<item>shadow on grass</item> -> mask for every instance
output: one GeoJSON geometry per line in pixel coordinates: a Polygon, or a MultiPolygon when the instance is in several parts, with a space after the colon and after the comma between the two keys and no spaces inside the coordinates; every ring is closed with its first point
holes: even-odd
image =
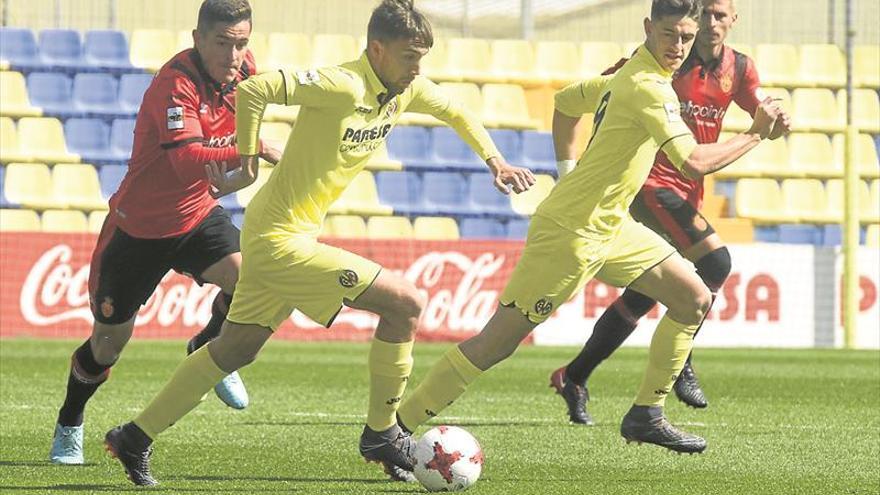
{"type": "Polygon", "coordinates": [[[95,466],[98,464],[92,462],[76,465],[60,465],[52,463],[47,460],[18,461],[6,460],[0,460],[0,466],[19,467],[50,467],[58,469],[64,469],[71,468],[73,469],[85,467],[95,466]]]}

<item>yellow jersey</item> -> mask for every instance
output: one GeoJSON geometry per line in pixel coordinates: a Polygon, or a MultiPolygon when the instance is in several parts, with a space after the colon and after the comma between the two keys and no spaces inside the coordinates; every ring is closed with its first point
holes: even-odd
{"type": "Polygon", "coordinates": [[[672,73],[662,68],[643,44],[633,57],[614,75],[600,77],[568,86],[555,95],[555,110],[571,117],[581,117],[584,113],[595,112],[593,134],[575,169],[560,180],[535,213],[581,236],[601,241],[613,238],[628,213],[628,208],[643,185],[653,165],[656,152],[661,148],[678,169],[698,144],[681,117],[679,100],[672,86],[672,73]]]}
{"type": "Polygon", "coordinates": [[[259,124],[267,103],[300,105],[301,109],[282,156],[270,178],[247,206],[243,231],[260,234],[275,233],[299,234],[317,237],[328,209],[366,164],[374,151],[380,148],[404,111],[429,114],[449,124],[483,160],[500,155],[484,127],[469,111],[447,97],[438,86],[420,75],[401,93],[392,96],[376,74],[365,53],[358,59],[338,66],[293,72],[281,70],[252,77],[238,85],[236,108],[237,146],[242,155],[256,155],[259,151],[259,124]]]}

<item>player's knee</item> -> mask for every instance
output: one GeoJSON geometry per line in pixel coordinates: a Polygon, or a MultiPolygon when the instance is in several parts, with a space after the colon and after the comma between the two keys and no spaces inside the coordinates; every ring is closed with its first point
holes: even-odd
{"type": "Polygon", "coordinates": [[[717,292],[725,282],[731,271],[731,257],[727,247],[722,247],[703,256],[695,262],[695,266],[699,275],[712,292],[717,292]]]}
{"type": "Polygon", "coordinates": [[[405,291],[401,296],[399,300],[399,306],[398,313],[400,318],[406,322],[411,331],[415,331],[423,311],[427,303],[427,297],[413,285],[405,291]]]}
{"type": "Polygon", "coordinates": [[[699,283],[694,285],[687,290],[683,290],[680,299],[669,305],[669,316],[676,321],[680,323],[690,325],[699,324],[703,319],[711,307],[712,299],[712,293],[705,284],[699,283]]]}

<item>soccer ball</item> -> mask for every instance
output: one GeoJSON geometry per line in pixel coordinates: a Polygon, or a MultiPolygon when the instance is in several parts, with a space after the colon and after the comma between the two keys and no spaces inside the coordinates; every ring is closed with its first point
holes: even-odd
{"type": "Polygon", "coordinates": [[[438,426],[426,432],[419,441],[416,447],[414,473],[419,482],[429,491],[458,491],[465,490],[475,484],[481,473],[483,462],[483,452],[477,440],[464,429],[453,426],[438,426]]]}

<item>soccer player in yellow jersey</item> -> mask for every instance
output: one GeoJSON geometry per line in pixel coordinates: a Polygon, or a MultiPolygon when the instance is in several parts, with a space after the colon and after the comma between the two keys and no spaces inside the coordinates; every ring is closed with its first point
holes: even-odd
{"type": "MultiPolygon", "coordinates": [[[[451,349],[436,363],[419,386],[404,401],[398,411],[399,424],[410,432],[456,400],[483,372],[512,354],[522,339],[593,277],[615,286],[630,287],[663,303],[669,310],[657,326],[652,342],[647,370],[634,404],[623,420],[620,433],[626,440],[653,443],[681,452],[702,452],[706,447],[705,440],[672,427],[663,414],[664,401],[691,348],[693,335],[711,302],[711,292],[673,247],[657,234],[632,219],[627,210],[648,175],[658,148],[664,151],[674,166],[690,177],[699,177],[727,166],[769,136],[780,110],[769,98],[760,104],[751,129],[725,142],[699,145],[681,117],[679,102],[670,82],[673,73],[688,55],[698,28],[700,0],[653,0],[650,19],[645,20],[646,43],[600,90],[592,139],[573,171],[564,176],[537,210],[531,222],[524,251],[501,297],[499,308],[480,334],[451,349]]],[[[557,111],[580,116],[577,94],[557,94],[557,111]]]]}
{"type": "Polygon", "coordinates": [[[195,407],[207,390],[228,373],[250,363],[273,332],[295,309],[329,327],[343,305],[370,311],[381,316],[369,352],[370,393],[367,420],[360,442],[360,452],[366,459],[381,463],[394,479],[412,479],[413,438],[398,426],[395,415],[411,370],[413,338],[426,299],[412,283],[353,253],[317,241],[326,212],[384,141],[404,110],[430,114],[450,124],[487,164],[500,191],[525,192],[535,181],[530,171],[506,164],[483,127],[469,111],[445,96],[431,81],[419,76],[419,62],[434,43],[428,19],[414,9],[411,0],[385,0],[373,11],[368,28],[368,48],[359,59],[334,67],[294,72],[279,71],[256,76],[238,86],[236,125],[242,168],[227,174],[222,166],[207,167],[216,196],[230,193],[255,181],[258,166],[260,120],[268,103],[302,106],[282,157],[269,180],[248,205],[242,231],[242,267],[233,303],[220,336],[185,359],[169,382],[134,421],[110,431],[104,441],[137,485],[156,484],[149,471],[150,444],[156,437],[195,407]]]}

